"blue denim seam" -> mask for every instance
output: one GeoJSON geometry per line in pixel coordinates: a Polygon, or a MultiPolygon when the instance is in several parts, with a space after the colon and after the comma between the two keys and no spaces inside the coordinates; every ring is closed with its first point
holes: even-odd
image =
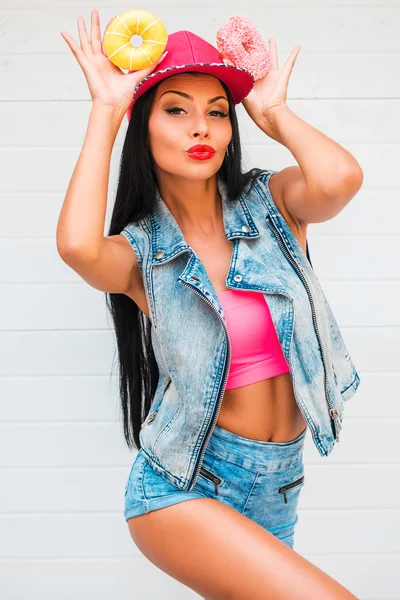
{"type": "Polygon", "coordinates": [[[244,506],[242,510],[242,514],[244,514],[250,498],[252,494],[257,481],[259,476],[259,474],[257,471],[251,488],[245,502],[244,506]]]}
{"type": "Polygon", "coordinates": [[[346,388],[342,389],[340,393],[342,394],[346,391],[351,387],[353,386],[355,382],[358,378],[357,374],[352,381],[346,388]]]}
{"type": "Polygon", "coordinates": [[[297,457],[293,459],[290,463],[286,464],[281,468],[276,470],[269,470],[268,465],[264,465],[267,467],[264,471],[262,464],[258,467],[254,467],[254,469],[250,467],[244,467],[243,464],[238,463],[231,459],[220,455],[213,449],[209,452],[221,460],[242,468],[250,472],[262,474],[269,473],[278,473],[294,466],[297,462],[301,462],[301,457],[297,457]]]}

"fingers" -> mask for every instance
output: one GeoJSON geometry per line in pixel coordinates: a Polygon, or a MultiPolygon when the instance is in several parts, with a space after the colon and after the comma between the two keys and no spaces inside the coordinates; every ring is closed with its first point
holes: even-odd
{"type": "Polygon", "coordinates": [[[147,74],[153,71],[162,61],[168,53],[168,51],[165,51],[159,58],[155,63],[143,71],[147,74]]]}
{"type": "Polygon", "coordinates": [[[128,72],[128,76],[133,78],[137,85],[151,73],[159,65],[168,53],[168,51],[165,51],[155,63],[149,67],[140,70],[128,72]],[[139,79],[136,78],[139,76],[139,79]]]}
{"type": "Polygon", "coordinates": [[[168,51],[165,51],[159,58],[158,60],[145,70],[152,70],[162,62],[165,57],[168,53],[168,51]]]}
{"type": "Polygon", "coordinates": [[[90,42],[94,52],[97,53],[102,53],[102,49],[100,31],[100,21],[98,12],[96,9],[92,9],[91,16],[91,27],[90,42]]]}
{"type": "Polygon", "coordinates": [[[284,65],[283,69],[288,77],[289,77],[293,69],[294,64],[298,54],[300,50],[300,46],[301,45],[297,44],[292,51],[289,56],[284,65]]]}
{"type": "Polygon", "coordinates": [[[81,16],[78,16],[78,30],[80,41],[81,47],[86,56],[89,57],[93,55],[93,49],[88,38],[85,21],[81,16]]]}
{"type": "MultiPolygon", "coordinates": [[[[93,57],[95,53],[99,52],[102,53],[102,45],[100,33],[100,21],[98,12],[96,9],[92,9],[91,16],[91,39],[89,40],[84,19],[80,15],[77,20],[78,24],[78,31],[81,47],[77,44],[67,31],[61,30],[61,34],[69,46],[71,50],[81,66],[83,67],[86,58],[93,57]]],[[[113,20],[113,17],[107,25],[113,20]]]]}
{"type": "Polygon", "coordinates": [[[276,42],[275,38],[271,37],[270,39],[269,37],[269,53],[271,61],[272,67],[274,69],[278,69],[278,56],[277,51],[276,42]]]}
{"type": "Polygon", "coordinates": [[[84,53],[67,31],[63,30],[61,30],[61,34],[67,43],[78,62],[82,67],[86,58],[84,53]]]}

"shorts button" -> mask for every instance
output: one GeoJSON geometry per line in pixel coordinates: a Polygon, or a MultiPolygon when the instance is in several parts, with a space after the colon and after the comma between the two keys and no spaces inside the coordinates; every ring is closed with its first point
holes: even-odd
{"type": "Polygon", "coordinates": [[[243,230],[241,231],[248,232],[249,232],[251,228],[249,228],[251,227],[247,225],[243,225],[241,229],[243,230]]]}
{"type": "Polygon", "coordinates": [[[157,259],[159,259],[163,257],[164,255],[164,251],[160,250],[161,251],[157,251],[156,255],[155,255],[157,259]]]}
{"type": "Polygon", "coordinates": [[[234,276],[234,280],[238,282],[242,281],[242,276],[239,274],[238,274],[234,276]]]}

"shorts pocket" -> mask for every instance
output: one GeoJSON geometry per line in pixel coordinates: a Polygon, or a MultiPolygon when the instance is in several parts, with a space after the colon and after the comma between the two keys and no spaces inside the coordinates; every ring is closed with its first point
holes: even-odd
{"type": "Polygon", "coordinates": [[[150,463],[146,460],[142,474],[141,481],[142,495],[145,500],[151,500],[174,494],[181,494],[180,489],[165,479],[159,474],[155,472],[150,463]]]}
{"type": "Polygon", "coordinates": [[[278,494],[282,494],[284,501],[285,504],[289,503],[288,502],[288,494],[290,498],[290,494],[295,490],[297,492],[299,487],[303,486],[304,484],[304,473],[301,477],[297,478],[293,481],[278,488],[278,494]]]}
{"type": "Polygon", "coordinates": [[[145,460],[143,456],[143,452],[139,449],[135,458],[133,462],[127,479],[125,485],[125,502],[128,502],[128,499],[132,497],[138,497],[140,494],[140,490],[141,486],[140,483],[143,470],[145,464],[145,460]]]}
{"type": "Polygon", "coordinates": [[[202,492],[214,496],[220,496],[220,488],[224,486],[226,479],[226,472],[224,463],[215,455],[207,450],[204,456],[198,475],[196,486],[199,486],[202,492]]]}
{"type": "Polygon", "coordinates": [[[200,469],[199,477],[200,476],[202,476],[214,485],[215,491],[215,495],[218,495],[218,490],[219,486],[223,484],[224,480],[220,477],[214,473],[207,469],[202,465],[200,469]]]}
{"type": "Polygon", "coordinates": [[[257,479],[245,504],[244,514],[261,525],[276,537],[285,539],[293,534],[295,525],[298,519],[297,508],[301,490],[304,485],[304,464],[300,458],[276,470],[258,472],[257,479]]]}

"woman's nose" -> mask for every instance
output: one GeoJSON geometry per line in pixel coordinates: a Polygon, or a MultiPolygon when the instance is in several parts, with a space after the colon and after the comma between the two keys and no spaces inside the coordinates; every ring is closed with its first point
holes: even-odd
{"type": "Polygon", "coordinates": [[[205,117],[198,117],[193,127],[193,135],[203,135],[208,134],[209,130],[209,125],[205,117]]]}

